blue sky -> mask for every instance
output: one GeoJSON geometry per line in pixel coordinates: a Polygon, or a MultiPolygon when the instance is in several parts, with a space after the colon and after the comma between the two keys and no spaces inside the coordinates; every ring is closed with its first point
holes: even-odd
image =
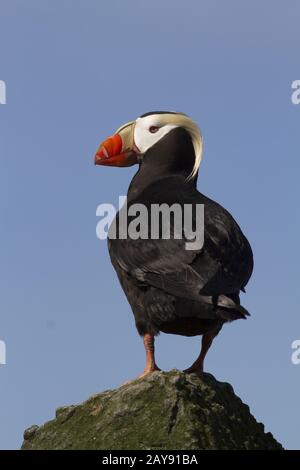
{"type": "MultiPolygon", "coordinates": [[[[1,287],[0,304],[1,318],[0,339],[7,343],[7,364],[0,366],[0,445],[2,449],[19,448],[24,428],[54,418],[55,407],[82,401],[92,394],[119,385],[138,374],[144,367],[143,347],[134,325],[133,317],[109,260],[106,243],[96,238],[96,206],[102,202],[117,203],[119,194],[125,194],[135,169],[95,168],[92,162],[94,152],[100,142],[122,124],[147,111],[164,109],[184,111],[200,124],[204,137],[204,155],[198,182],[199,189],[222,204],[233,214],[252,244],[255,257],[255,271],[242,302],[252,314],[251,318],[224,327],[207,357],[206,369],[221,380],[230,382],[239,396],[249,405],[253,414],[288,448],[300,448],[299,431],[300,366],[291,363],[291,342],[300,338],[299,290],[299,189],[300,107],[291,103],[291,83],[299,78],[299,1],[260,1],[138,0],[82,1],[2,0],[0,8],[0,80],[6,80],[8,102],[0,107],[0,143],[1,287]]],[[[157,341],[157,360],[163,369],[188,367],[198,354],[199,338],[183,338],[162,334],[157,341]]]]}

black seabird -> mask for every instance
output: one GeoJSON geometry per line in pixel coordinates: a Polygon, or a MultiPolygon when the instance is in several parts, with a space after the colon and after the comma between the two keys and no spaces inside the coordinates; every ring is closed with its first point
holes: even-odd
{"type": "MultiPolygon", "coordinates": [[[[202,372],[204,358],[214,338],[220,331],[224,323],[246,317],[249,313],[240,304],[239,292],[244,290],[253,270],[253,257],[250,245],[232,216],[220,205],[199,192],[196,187],[198,171],[202,156],[202,137],[198,127],[186,114],[169,112],[150,112],[119,128],[114,135],[101,144],[95,156],[95,165],[128,166],[138,163],[139,167],[129,186],[126,212],[135,204],[143,204],[150,212],[153,205],[167,204],[171,208],[175,203],[183,209],[186,204],[193,208],[193,223],[195,228],[195,209],[197,204],[204,204],[204,244],[199,249],[187,249],[187,234],[182,231],[180,239],[175,236],[177,230],[173,218],[169,220],[170,239],[164,239],[160,228],[158,238],[110,238],[108,243],[111,260],[134,314],[137,330],[143,338],[146,354],[146,366],[142,376],[158,369],[154,354],[154,337],[161,332],[188,336],[203,335],[200,355],[186,372],[202,372]]],[[[149,217],[146,230],[149,236],[151,231],[151,217],[149,217]]],[[[115,223],[117,227],[120,217],[118,213],[115,223]]],[[[127,225],[133,220],[128,216],[127,225]]]]}

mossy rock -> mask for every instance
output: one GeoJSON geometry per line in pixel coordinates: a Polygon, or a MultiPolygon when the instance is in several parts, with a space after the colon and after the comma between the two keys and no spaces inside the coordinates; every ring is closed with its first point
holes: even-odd
{"type": "Polygon", "coordinates": [[[204,374],[199,377],[195,374],[187,375],[176,370],[168,372],[156,372],[142,379],[136,380],[115,390],[110,390],[93,396],[81,404],[58,408],[56,418],[40,427],[32,426],[25,431],[22,449],[27,450],[67,449],[142,450],[236,449],[282,449],[281,445],[275,440],[271,433],[265,433],[263,424],[257,422],[250,412],[248,407],[235,394],[230,384],[218,382],[211,374],[204,374]]]}

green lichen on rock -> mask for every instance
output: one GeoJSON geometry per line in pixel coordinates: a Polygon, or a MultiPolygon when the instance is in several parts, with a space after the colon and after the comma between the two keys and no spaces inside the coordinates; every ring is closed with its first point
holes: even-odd
{"type": "Polygon", "coordinates": [[[113,390],[94,395],[82,404],[58,408],[56,418],[40,427],[32,426],[24,434],[23,450],[69,449],[142,450],[236,449],[282,449],[281,445],[274,439],[271,433],[265,433],[263,424],[257,422],[250,413],[249,408],[235,394],[230,384],[218,382],[211,374],[204,374],[200,377],[173,370],[169,372],[156,372],[142,379],[136,380],[113,390]]]}

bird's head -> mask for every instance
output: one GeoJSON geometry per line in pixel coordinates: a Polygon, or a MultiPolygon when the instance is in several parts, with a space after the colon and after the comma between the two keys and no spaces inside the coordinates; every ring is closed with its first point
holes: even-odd
{"type": "Polygon", "coordinates": [[[160,159],[167,159],[169,150],[174,152],[179,148],[178,154],[176,158],[181,160],[180,165],[189,167],[189,171],[188,178],[192,178],[197,174],[202,156],[202,138],[200,130],[196,124],[186,115],[182,113],[164,111],[147,113],[141,116],[134,121],[129,122],[120,127],[113,135],[102,142],[97,151],[94,160],[96,165],[127,167],[146,160],[147,155],[152,150],[157,150],[154,157],[159,159],[162,166],[167,162],[160,159]],[[188,152],[183,144],[188,144],[192,152],[188,152]],[[189,161],[183,161],[189,157],[189,161]],[[162,151],[158,152],[161,147],[162,151]],[[188,153],[193,155],[187,156],[188,153]]]}

